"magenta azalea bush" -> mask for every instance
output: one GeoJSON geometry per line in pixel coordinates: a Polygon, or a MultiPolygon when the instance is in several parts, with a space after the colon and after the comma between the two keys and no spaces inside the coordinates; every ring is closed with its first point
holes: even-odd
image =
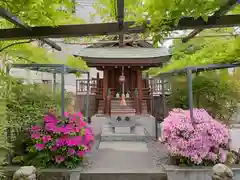
{"type": "Polygon", "coordinates": [[[227,157],[227,152],[229,140],[230,139],[229,134],[228,128],[223,124],[214,119],[203,109],[193,109],[193,120],[190,119],[190,114],[189,110],[173,109],[165,119],[163,123],[163,140],[172,157],[173,156],[180,161],[176,164],[201,165],[210,165],[220,162],[225,162],[227,157]]]}
{"type": "Polygon", "coordinates": [[[34,165],[43,167],[47,167],[52,166],[73,168],[81,163],[86,153],[87,153],[91,150],[91,146],[94,140],[94,136],[91,129],[87,125],[83,118],[82,114],[79,112],[74,114],[66,113],[65,114],[66,119],[62,120],[58,119],[55,115],[51,114],[44,116],[44,121],[43,126],[36,125],[31,127],[31,137],[33,144],[28,148],[30,153],[37,155],[34,159],[34,165]]]}

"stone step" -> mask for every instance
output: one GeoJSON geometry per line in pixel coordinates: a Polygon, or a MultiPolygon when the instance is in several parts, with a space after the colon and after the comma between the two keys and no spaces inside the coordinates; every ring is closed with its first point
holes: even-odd
{"type": "Polygon", "coordinates": [[[142,169],[137,172],[136,170],[114,170],[108,169],[100,168],[97,170],[98,169],[94,170],[97,172],[84,172],[82,173],[81,171],[81,180],[137,180],[167,180],[167,174],[164,172],[159,172],[159,170],[151,170],[151,168],[144,170],[142,169]]]}
{"type": "Polygon", "coordinates": [[[122,108],[124,109],[111,109],[111,112],[136,112],[136,110],[135,109],[127,108],[128,109],[122,108]]]}
{"type": "Polygon", "coordinates": [[[137,114],[134,112],[111,112],[111,116],[121,116],[125,115],[126,116],[134,116],[137,114]]]}
{"type": "MultiPolygon", "coordinates": [[[[119,100],[111,100],[111,103],[119,103],[120,102],[120,98],[119,100]]],[[[135,103],[135,101],[131,100],[124,100],[128,103],[135,103]]],[[[102,103],[103,105],[104,101],[102,100],[98,102],[101,104],[102,103]]],[[[142,100],[142,103],[146,103],[146,100],[142,100]]]]}
{"type": "MultiPolygon", "coordinates": [[[[112,104],[120,104],[120,100],[118,101],[111,101],[112,104]]],[[[127,103],[131,104],[135,104],[135,102],[133,101],[124,101],[127,103]]],[[[148,103],[143,101],[142,104],[146,104],[148,103]]],[[[99,102],[99,104],[104,104],[104,102],[99,102]]]]}
{"type": "MultiPolygon", "coordinates": [[[[102,112],[104,108],[103,107],[99,107],[98,110],[98,112],[102,112]]],[[[142,112],[147,112],[148,111],[147,106],[146,108],[142,108],[142,112]]],[[[122,109],[119,107],[112,107],[111,110],[122,109]]],[[[126,109],[134,109],[136,111],[133,107],[129,107],[126,109]]]]}
{"type": "MultiPolygon", "coordinates": [[[[118,99],[116,100],[111,100],[111,102],[118,102],[122,99],[118,99]]],[[[125,99],[126,102],[134,102],[134,100],[125,99]]],[[[101,102],[105,102],[102,100],[98,101],[101,102]]],[[[143,101],[145,101],[144,99],[143,101]]]]}
{"type": "Polygon", "coordinates": [[[120,172],[122,171],[112,171],[112,173],[110,169],[105,169],[105,173],[104,171],[103,173],[104,169],[99,169],[99,172],[90,173],[81,173],[81,180],[114,180],[112,179],[119,180],[159,180],[167,180],[167,176],[165,172],[160,172],[156,170],[151,172],[151,171],[150,167],[147,171],[147,168],[145,173],[142,169],[138,172],[127,170],[120,172]]]}
{"type": "MultiPolygon", "coordinates": [[[[120,101],[118,102],[113,102],[115,103],[111,102],[111,105],[120,105],[120,101]]],[[[135,105],[135,103],[130,102],[132,103],[126,102],[126,104],[133,105],[135,105]]],[[[97,105],[104,105],[104,103],[100,103],[97,105]]]]}
{"type": "MultiPolygon", "coordinates": [[[[134,107],[136,105],[132,104],[127,104],[126,102],[126,106],[134,107]]],[[[122,106],[120,103],[118,104],[111,104],[111,106],[122,106]]],[[[142,107],[147,107],[147,104],[142,104],[142,107]]],[[[101,104],[97,107],[105,107],[103,106],[105,105],[101,104]]]]}
{"type": "MultiPolygon", "coordinates": [[[[120,105],[120,101],[118,102],[111,102],[111,105],[120,105]]],[[[127,105],[135,105],[135,103],[133,102],[126,102],[127,105]]],[[[104,105],[104,103],[99,103],[99,106],[104,105]]]]}

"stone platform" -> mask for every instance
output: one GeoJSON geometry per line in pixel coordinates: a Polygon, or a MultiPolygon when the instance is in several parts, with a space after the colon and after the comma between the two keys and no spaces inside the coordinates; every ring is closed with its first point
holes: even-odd
{"type": "Polygon", "coordinates": [[[125,117],[120,117],[123,119],[120,121],[116,121],[117,117],[112,117],[109,123],[102,126],[101,140],[104,141],[144,141],[145,137],[144,131],[144,127],[141,126],[137,124],[136,120],[132,120],[130,116],[130,120],[128,121],[125,120],[125,117]]]}
{"type": "Polygon", "coordinates": [[[137,126],[132,128],[128,127],[121,126],[117,127],[112,127],[112,125],[108,124],[102,126],[101,141],[144,141],[145,139],[144,128],[140,126],[139,127],[137,126]]]}

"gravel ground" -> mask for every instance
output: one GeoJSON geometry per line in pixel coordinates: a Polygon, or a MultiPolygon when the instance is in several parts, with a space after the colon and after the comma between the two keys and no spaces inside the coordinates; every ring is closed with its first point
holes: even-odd
{"type": "Polygon", "coordinates": [[[91,167],[93,165],[94,161],[95,158],[93,157],[97,155],[98,150],[101,140],[101,134],[95,134],[95,140],[93,145],[92,148],[91,152],[88,155],[87,153],[87,157],[88,158],[84,159],[83,165],[83,169],[87,169],[91,167]]]}
{"type": "Polygon", "coordinates": [[[146,131],[145,130],[146,140],[147,146],[149,151],[152,156],[153,161],[155,166],[158,167],[162,167],[162,165],[167,164],[169,160],[167,151],[163,144],[159,141],[157,141],[149,136],[149,133],[146,131]]]}

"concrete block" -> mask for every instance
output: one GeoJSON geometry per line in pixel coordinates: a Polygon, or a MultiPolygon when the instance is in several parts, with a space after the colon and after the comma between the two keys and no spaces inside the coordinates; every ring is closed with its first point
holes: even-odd
{"type": "Polygon", "coordinates": [[[144,127],[140,126],[136,126],[133,130],[134,133],[140,135],[145,135],[144,131],[144,127]]]}
{"type": "Polygon", "coordinates": [[[112,126],[109,125],[111,124],[104,124],[102,127],[102,133],[111,132],[113,132],[113,130],[112,126]]]}
{"type": "Polygon", "coordinates": [[[109,135],[105,134],[103,135],[102,133],[101,140],[102,141],[139,141],[144,142],[146,138],[144,135],[128,134],[115,134],[113,133],[112,135],[108,134],[109,135]]]}
{"type": "Polygon", "coordinates": [[[115,127],[114,129],[116,130],[114,132],[117,134],[124,134],[131,133],[131,128],[129,127],[115,127]]]}

